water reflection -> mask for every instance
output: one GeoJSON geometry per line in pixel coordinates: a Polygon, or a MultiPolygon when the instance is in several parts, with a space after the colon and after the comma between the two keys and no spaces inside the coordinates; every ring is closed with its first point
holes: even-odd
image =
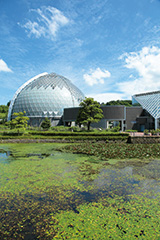
{"type": "Polygon", "coordinates": [[[43,159],[51,155],[53,156],[53,154],[43,153],[28,153],[23,156],[20,155],[20,156],[15,155],[12,151],[8,151],[3,149],[0,149],[0,162],[5,163],[9,163],[11,159],[12,160],[16,160],[23,157],[26,158],[32,158],[32,156],[34,160],[39,159],[43,159]]]}
{"type": "Polygon", "coordinates": [[[9,163],[10,159],[9,160],[10,156],[12,156],[12,155],[11,151],[7,151],[3,149],[0,149],[0,162],[3,163],[9,163]]]}
{"type": "MultiPolygon", "coordinates": [[[[57,176],[53,178],[56,182],[58,176],[59,182],[63,183],[64,179],[75,178],[77,174],[77,179],[80,185],[87,190],[83,191],[72,189],[75,195],[80,197],[82,201],[92,202],[97,200],[97,196],[109,196],[113,194],[116,194],[120,196],[126,197],[131,194],[139,194],[143,193],[152,192],[152,197],[155,197],[160,191],[159,179],[160,179],[160,160],[148,160],[148,162],[140,160],[122,161],[118,162],[113,165],[105,162],[102,164],[93,163],[89,157],[86,161],[81,161],[77,166],[76,154],[71,154],[61,153],[54,151],[51,153],[30,153],[24,154],[23,159],[36,160],[44,159],[48,157],[53,158],[54,170],[54,175],[57,176]],[[59,159],[63,159],[64,163],[63,165],[62,161],[60,167],[58,161],[59,159]],[[92,192],[88,190],[92,188],[92,192]]],[[[10,163],[11,160],[20,158],[22,156],[14,157],[13,152],[5,149],[0,149],[0,163],[10,163]]],[[[35,174],[39,174],[41,173],[36,171],[35,174]]],[[[82,158],[78,154],[78,159],[82,158]]]]}
{"type": "MultiPolygon", "coordinates": [[[[150,177],[154,174],[150,169],[150,173],[149,175],[147,171],[146,175],[143,167],[138,169],[139,171],[133,167],[128,167],[121,169],[114,169],[112,166],[112,169],[102,169],[102,170],[98,176],[93,182],[92,184],[97,188],[104,193],[109,194],[113,193],[117,195],[126,197],[131,194],[138,194],[149,193],[150,197],[156,198],[156,194],[160,192],[160,181],[156,180],[157,179],[150,177]],[[142,172],[143,173],[143,177],[141,177],[142,172]]],[[[157,167],[157,163],[158,162],[154,161],[151,163],[153,168],[152,170],[155,171],[155,169],[153,166],[157,167]]]]}

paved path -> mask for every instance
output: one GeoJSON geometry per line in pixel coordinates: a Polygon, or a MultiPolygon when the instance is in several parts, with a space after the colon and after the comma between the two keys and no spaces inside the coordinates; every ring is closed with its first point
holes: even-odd
{"type": "MultiPolygon", "coordinates": [[[[144,136],[144,133],[142,132],[132,132],[131,131],[130,136],[144,136]]],[[[149,133],[148,136],[151,136],[151,133],[149,133]]]]}

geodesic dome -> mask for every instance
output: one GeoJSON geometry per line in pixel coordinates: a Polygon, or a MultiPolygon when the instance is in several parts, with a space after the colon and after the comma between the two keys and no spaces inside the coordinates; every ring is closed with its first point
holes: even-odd
{"type": "Polygon", "coordinates": [[[8,116],[8,120],[11,120],[13,117],[13,113],[22,112],[26,111],[25,115],[29,117],[31,125],[39,125],[42,120],[46,117],[48,117],[53,120],[57,120],[61,118],[63,114],[63,109],[70,107],[78,107],[80,102],[84,99],[84,95],[75,85],[71,83],[71,81],[64,77],[53,73],[49,74],[47,73],[43,73],[31,79],[24,84],[18,89],[13,98],[10,105],[8,116]]]}

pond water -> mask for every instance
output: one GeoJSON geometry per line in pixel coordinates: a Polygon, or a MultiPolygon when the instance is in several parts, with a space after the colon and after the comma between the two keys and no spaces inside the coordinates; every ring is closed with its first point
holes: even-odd
{"type": "Polygon", "coordinates": [[[11,154],[11,152],[9,151],[5,151],[4,149],[0,149],[0,163],[6,163],[4,164],[9,163],[9,158],[8,158],[11,154]]]}
{"type": "Polygon", "coordinates": [[[124,160],[112,162],[98,161],[96,157],[66,153],[62,153],[55,150],[61,144],[40,144],[5,144],[0,146],[0,232],[0,239],[23,239],[27,240],[38,239],[102,239],[126,239],[137,239],[137,235],[141,239],[153,234],[153,239],[159,239],[159,229],[157,229],[158,220],[160,185],[160,160],[148,160],[147,162],[138,160],[124,160]],[[139,229],[137,234],[137,226],[140,226],[141,216],[144,219],[142,225],[144,229],[139,229]],[[111,217],[109,225],[105,223],[108,214],[108,210],[111,217]],[[134,224],[133,229],[131,233],[127,229],[134,224]],[[124,219],[122,223],[123,227],[118,224],[124,219]],[[124,226],[129,221],[130,226],[124,226]],[[130,218],[125,216],[130,213],[130,218]],[[151,222],[148,226],[148,218],[151,222]],[[92,233],[88,229],[92,228],[92,233]],[[146,231],[149,227],[149,233],[146,231]],[[104,221],[102,225],[101,221],[104,221]]]}

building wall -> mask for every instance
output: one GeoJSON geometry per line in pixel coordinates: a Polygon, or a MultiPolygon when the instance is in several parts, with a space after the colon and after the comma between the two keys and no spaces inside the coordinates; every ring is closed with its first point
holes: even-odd
{"type": "Polygon", "coordinates": [[[125,106],[121,105],[117,105],[119,106],[102,106],[101,108],[103,111],[104,119],[113,120],[124,120],[125,118],[125,106]]]}
{"type": "MultiPolygon", "coordinates": [[[[125,106],[102,106],[101,108],[103,111],[104,119],[118,120],[122,120],[125,119],[125,106]]],[[[76,108],[65,108],[64,110],[63,117],[64,121],[75,121],[75,120],[77,117],[79,109],[79,107],[74,107],[76,108]]]]}
{"type": "MultiPolygon", "coordinates": [[[[103,111],[104,118],[102,118],[98,123],[94,123],[90,125],[94,128],[102,128],[106,129],[108,124],[107,122],[110,121],[119,121],[121,122],[125,120],[125,106],[102,106],[101,108],[103,111]]],[[[63,117],[63,121],[65,126],[69,126],[75,122],[76,121],[79,109],[80,108],[65,108],[64,111],[63,117]]]]}
{"type": "Polygon", "coordinates": [[[137,118],[138,118],[142,115],[143,111],[143,108],[141,107],[126,107],[126,119],[125,126],[126,130],[127,130],[131,129],[140,131],[140,126],[138,125],[140,125],[137,120],[137,118]]]}
{"type": "MultiPolygon", "coordinates": [[[[101,108],[103,111],[104,118],[103,118],[97,123],[93,123],[91,126],[95,128],[102,128],[106,129],[110,122],[116,123],[119,122],[121,127],[121,130],[127,130],[131,129],[135,130],[142,131],[145,129],[153,129],[154,127],[154,121],[150,114],[143,109],[143,108],[139,106],[135,107],[126,107],[122,105],[118,106],[102,106],[101,108]]],[[[63,117],[64,125],[66,125],[70,126],[70,124],[75,122],[78,114],[79,108],[65,108],[64,111],[63,117]]]]}
{"type": "Polygon", "coordinates": [[[64,123],[66,121],[74,121],[78,118],[77,117],[79,111],[79,107],[75,107],[73,108],[65,108],[63,114],[63,119],[64,123]]]}
{"type": "MultiPolygon", "coordinates": [[[[41,124],[45,118],[46,117],[41,118],[37,117],[32,118],[34,117],[30,118],[28,123],[30,126],[39,127],[41,126],[41,124]]],[[[57,118],[47,117],[49,118],[51,122],[51,126],[54,126],[52,127],[56,126],[63,125],[62,117],[57,118]]]]}
{"type": "Polygon", "coordinates": [[[139,106],[135,107],[126,107],[126,129],[131,129],[140,131],[144,131],[144,129],[149,129],[147,130],[154,129],[154,120],[152,116],[145,110],[141,107],[137,107],[139,106]]]}
{"type": "Polygon", "coordinates": [[[99,128],[106,129],[107,127],[107,123],[106,119],[102,119],[97,123],[93,123],[92,122],[91,127],[95,128],[99,128]]]}

